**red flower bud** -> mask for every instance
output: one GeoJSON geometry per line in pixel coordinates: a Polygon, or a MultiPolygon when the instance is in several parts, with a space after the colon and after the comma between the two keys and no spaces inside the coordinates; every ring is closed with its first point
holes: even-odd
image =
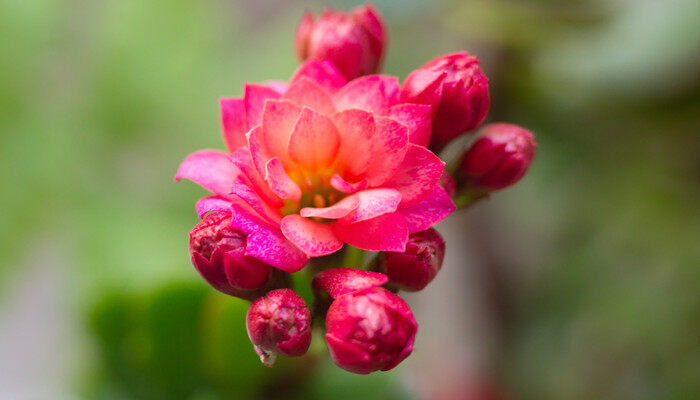
{"type": "Polygon", "coordinates": [[[405,102],[431,105],[433,114],[432,125],[432,132],[429,146],[434,152],[438,152],[449,142],[456,137],[477,127],[484,121],[488,113],[490,102],[488,80],[479,65],[478,59],[465,52],[459,52],[436,58],[411,73],[406,79],[402,88],[402,100],[405,102]]]}
{"type": "Polygon", "coordinates": [[[264,287],[271,276],[271,266],[256,259],[245,255],[246,236],[230,226],[232,217],[230,212],[218,211],[209,214],[190,231],[189,249],[193,265],[206,281],[216,289],[228,295],[249,299],[256,297],[255,290],[264,287]]]}
{"type": "Polygon", "coordinates": [[[381,65],[386,38],[382,18],[372,5],[362,5],[349,12],[345,12],[328,9],[315,22],[313,15],[308,12],[304,15],[300,23],[295,36],[295,47],[298,58],[303,61],[309,58],[320,60],[326,59],[332,62],[348,80],[364,75],[376,73],[381,65]]]}
{"type": "Polygon", "coordinates": [[[454,197],[456,193],[456,183],[452,176],[446,171],[444,170],[439,182],[442,187],[450,197],[454,197]]]}
{"type": "Polygon", "coordinates": [[[381,287],[375,287],[339,296],[331,305],[326,316],[326,340],[333,361],[340,367],[353,373],[364,374],[379,370],[386,371],[392,369],[408,356],[412,351],[417,328],[417,324],[409,307],[400,297],[381,287]]]}
{"type": "Polygon", "coordinates": [[[505,188],[517,182],[526,172],[531,163],[535,153],[536,145],[533,134],[529,131],[516,125],[504,123],[494,123],[483,127],[476,140],[464,155],[459,171],[461,183],[471,192],[489,192],[505,188]]]}
{"type": "Polygon", "coordinates": [[[246,324],[249,337],[256,351],[264,365],[270,367],[274,364],[277,354],[292,357],[304,355],[309,348],[311,337],[311,314],[303,299],[291,289],[278,289],[269,292],[266,296],[256,299],[249,308],[246,319],[246,324]]]}
{"type": "Polygon", "coordinates": [[[382,269],[386,274],[393,285],[407,291],[419,291],[426,287],[433,279],[441,268],[445,252],[445,243],[440,234],[432,228],[427,230],[410,235],[406,247],[406,251],[402,253],[386,252],[382,254],[379,262],[382,269]]]}

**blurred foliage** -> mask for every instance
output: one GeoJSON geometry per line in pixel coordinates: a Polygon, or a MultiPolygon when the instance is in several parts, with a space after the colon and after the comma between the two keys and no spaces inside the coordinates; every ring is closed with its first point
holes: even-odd
{"type": "MultiPolygon", "coordinates": [[[[0,167],[5,172],[5,196],[0,196],[1,285],[38,240],[53,240],[70,250],[72,300],[85,315],[95,353],[77,386],[87,399],[197,399],[298,398],[369,399],[410,398],[397,382],[399,372],[358,377],[331,366],[327,358],[306,357],[296,363],[282,359],[273,371],[261,367],[243,329],[246,304],[211,291],[187,264],[186,233],[196,221],[192,205],[203,192],[193,184],[172,184],[173,171],[184,156],[196,148],[220,148],[217,97],[239,95],[243,82],[287,78],[296,66],[290,41],[303,4],[262,1],[136,1],[0,0],[0,130],[0,167]]],[[[377,0],[388,20],[392,40],[385,70],[400,77],[440,53],[465,48],[480,55],[492,83],[492,120],[510,120],[537,132],[540,152],[526,182],[492,200],[520,234],[536,269],[511,278],[515,294],[497,367],[513,398],[532,399],[700,399],[699,297],[700,277],[699,149],[700,113],[700,3],[692,0],[649,1],[559,0],[466,0],[435,2],[377,0]]],[[[331,3],[346,8],[357,1],[336,1],[331,3]]]]}

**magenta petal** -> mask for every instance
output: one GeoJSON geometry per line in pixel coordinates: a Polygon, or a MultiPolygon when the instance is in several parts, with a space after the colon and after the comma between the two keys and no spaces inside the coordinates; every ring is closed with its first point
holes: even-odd
{"type": "Polygon", "coordinates": [[[281,229],[285,237],[292,242],[309,256],[314,257],[330,254],[340,249],[344,244],[336,235],[332,225],[319,223],[302,217],[296,214],[292,214],[283,218],[281,224],[281,229]]]}
{"type": "Polygon", "coordinates": [[[268,183],[273,192],[283,199],[291,199],[297,201],[301,199],[302,193],[299,187],[286,173],[281,161],[276,157],[269,160],[266,165],[266,175],[265,179],[268,183]]]}
{"type": "Polygon", "coordinates": [[[253,163],[250,150],[247,146],[238,149],[231,154],[230,158],[233,164],[240,169],[244,177],[248,180],[250,185],[257,194],[267,202],[275,207],[282,207],[284,202],[274,193],[270,189],[268,185],[264,180],[262,175],[258,173],[257,169],[253,163]]]}
{"type": "Polygon", "coordinates": [[[418,104],[405,104],[398,104],[392,107],[389,112],[389,117],[408,127],[409,131],[409,142],[419,145],[424,147],[428,145],[431,133],[431,106],[418,104]]]}
{"type": "Polygon", "coordinates": [[[354,80],[350,82],[337,93],[334,98],[337,110],[356,109],[360,109],[382,115],[386,115],[390,107],[398,102],[399,96],[399,86],[397,78],[385,75],[369,75],[354,80]]]}
{"type": "Polygon", "coordinates": [[[223,98],[219,99],[223,139],[230,153],[241,147],[247,145],[247,140],[245,136],[247,130],[245,104],[242,98],[223,98]]]}
{"type": "Polygon", "coordinates": [[[246,240],[246,255],[252,257],[269,264],[281,270],[288,272],[295,272],[303,268],[308,261],[308,256],[285,238],[279,228],[268,224],[248,209],[238,204],[232,204],[232,226],[247,235],[246,240]]]}
{"type": "Polygon", "coordinates": [[[245,84],[244,89],[244,99],[246,114],[246,122],[248,127],[254,127],[260,123],[263,108],[266,100],[269,99],[276,99],[280,97],[280,93],[276,90],[268,86],[255,84],[245,84]]]}
{"type": "Polygon", "coordinates": [[[370,288],[381,286],[388,282],[388,278],[385,274],[353,268],[342,267],[328,269],[320,272],[314,277],[312,284],[315,290],[322,290],[326,292],[333,298],[337,298],[342,295],[370,288]]]}
{"type": "Polygon", "coordinates": [[[233,184],[231,191],[231,193],[247,204],[260,215],[273,223],[279,223],[281,216],[278,211],[279,210],[273,208],[262,200],[242,179],[237,179],[233,184]]]}
{"type": "Polygon", "coordinates": [[[352,184],[344,180],[343,178],[336,174],[331,177],[330,183],[332,187],[339,191],[343,193],[350,194],[363,190],[367,187],[367,180],[363,179],[360,181],[352,184]]]}
{"type": "Polygon", "coordinates": [[[290,86],[288,91],[284,94],[284,98],[300,106],[307,106],[319,112],[330,115],[335,113],[332,97],[318,84],[308,78],[302,77],[295,82],[290,86]]]}
{"type": "Polygon", "coordinates": [[[372,148],[372,162],[369,166],[366,172],[369,186],[379,186],[395,173],[393,172],[398,168],[408,149],[408,128],[395,121],[384,117],[375,117],[375,123],[377,128],[377,132],[374,137],[372,148]]]}
{"type": "Polygon", "coordinates": [[[305,207],[300,210],[300,215],[303,217],[316,217],[330,219],[338,219],[347,215],[357,208],[360,202],[356,196],[350,196],[341,200],[332,206],[323,208],[319,208],[305,207]]]}
{"type": "Polygon", "coordinates": [[[394,212],[371,219],[347,225],[336,222],[334,225],[336,233],[342,241],[365,250],[374,251],[385,251],[404,252],[409,234],[405,220],[398,212],[394,212]]]}
{"type": "Polygon", "coordinates": [[[411,233],[419,232],[429,228],[446,218],[457,208],[448,194],[440,185],[436,185],[422,200],[417,203],[407,207],[401,206],[398,211],[405,219],[410,234],[411,233]]]}
{"type": "Polygon", "coordinates": [[[438,185],[443,172],[445,163],[429,150],[424,147],[413,144],[409,144],[407,153],[399,166],[391,177],[384,182],[384,186],[395,188],[402,194],[402,205],[408,206],[421,200],[434,186],[438,185]]]}
{"type": "Polygon", "coordinates": [[[184,178],[195,182],[211,192],[224,197],[230,197],[231,188],[236,178],[240,175],[240,171],[231,161],[226,153],[215,150],[201,150],[189,155],[181,164],[175,176],[176,182],[184,178]]]}
{"type": "Polygon", "coordinates": [[[309,59],[299,67],[290,81],[292,84],[301,79],[306,78],[316,83],[333,94],[348,82],[344,77],[330,61],[326,60],[321,61],[309,59]]]}
{"type": "MultiPolygon", "coordinates": [[[[412,72],[406,79],[402,87],[401,98],[402,102],[406,102],[422,104],[438,104],[442,95],[442,85],[447,74],[443,71],[436,71],[425,69],[419,69],[412,72]]],[[[437,106],[432,109],[433,116],[437,111],[437,106]]]]}
{"type": "Polygon", "coordinates": [[[331,358],[337,365],[346,370],[353,373],[366,375],[372,372],[371,361],[370,355],[357,347],[351,344],[337,338],[330,334],[326,334],[326,340],[331,358]]]}
{"type": "Polygon", "coordinates": [[[373,115],[369,112],[357,109],[349,109],[337,113],[334,117],[334,122],[337,128],[341,138],[341,143],[338,152],[337,158],[339,167],[348,174],[352,176],[359,176],[367,170],[372,161],[372,157],[373,137],[375,136],[376,128],[373,115]]]}
{"type": "Polygon", "coordinates": [[[266,173],[266,167],[267,161],[271,158],[268,154],[263,139],[263,131],[261,126],[256,126],[247,133],[248,144],[253,164],[259,175],[259,176],[264,177],[266,173]]]}
{"type": "Polygon", "coordinates": [[[195,207],[197,214],[199,218],[203,218],[207,213],[215,211],[229,211],[231,207],[231,201],[223,198],[219,196],[208,196],[198,200],[195,207]]]}
{"type": "Polygon", "coordinates": [[[382,215],[395,212],[401,200],[401,193],[395,189],[383,188],[378,189],[371,189],[358,192],[350,197],[355,197],[359,200],[359,204],[356,209],[344,217],[340,218],[339,222],[343,224],[350,224],[370,219],[382,215]]]}

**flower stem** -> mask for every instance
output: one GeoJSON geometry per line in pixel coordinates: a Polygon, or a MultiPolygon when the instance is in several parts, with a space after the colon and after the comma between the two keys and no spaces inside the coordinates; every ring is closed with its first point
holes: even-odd
{"type": "Polygon", "coordinates": [[[344,257],[341,266],[345,267],[358,268],[362,268],[365,255],[365,250],[360,249],[346,244],[344,257]]]}

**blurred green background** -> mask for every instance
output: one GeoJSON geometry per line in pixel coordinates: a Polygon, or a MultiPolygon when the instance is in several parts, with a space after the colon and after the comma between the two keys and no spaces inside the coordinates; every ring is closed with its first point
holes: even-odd
{"type": "MultiPolygon", "coordinates": [[[[700,2],[693,0],[513,0],[376,0],[391,33],[385,72],[402,77],[437,54],[464,49],[479,56],[491,82],[493,103],[489,119],[519,123],[535,131],[539,146],[535,164],[523,182],[441,225],[449,252],[442,274],[423,293],[407,296],[421,324],[415,353],[397,370],[362,377],[343,372],[324,359],[281,360],[272,371],[260,365],[244,332],[245,302],[222,296],[205,285],[188,262],[187,232],[197,221],[192,205],[204,192],[193,184],[171,182],[179,162],[196,148],[221,148],[217,98],[240,94],[243,82],[288,78],[297,65],[292,49],[293,31],[305,7],[320,11],[324,2],[256,0],[0,0],[0,166],[6,179],[0,202],[0,393],[2,399],[436,399],[700,399],[700,137],[700,2]]],[[[328,4],[345,9],[361,2],[333,0],[328,4]]]]}

